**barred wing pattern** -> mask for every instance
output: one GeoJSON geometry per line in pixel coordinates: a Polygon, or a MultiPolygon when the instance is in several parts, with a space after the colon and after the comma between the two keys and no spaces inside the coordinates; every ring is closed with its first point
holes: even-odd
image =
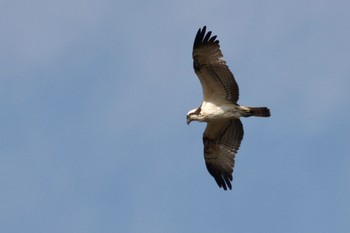
{"type": "Polygon", "coordinates": [[[227,66],[220,48],[219,42],[216,38],[216,36],[211,36],[211,30],[207,34],[205,25],[203,29],[199,29],[196,35],[193,47],[193,63],[194,69],[201,83],[203,91],[204,101],[211,102],[226,102],[237,103],[239,96],[239,89],[232,73],[227,66]]]}
{"type": "Polygon", "coordinates": [[[234,119],[232,120],[226,120],[212,122],[208,122],[206,129],[203,135],[204,151],[204,156],[207,168],[209,172],[214,178],[220,188],[222,188],[227,191],[227,187],[232,190],[232,185],[231,185],[233,169],[235,161],[235,155],[237,152],[242,141],[244,132],[242,122],[238,119],[234,119]]]}

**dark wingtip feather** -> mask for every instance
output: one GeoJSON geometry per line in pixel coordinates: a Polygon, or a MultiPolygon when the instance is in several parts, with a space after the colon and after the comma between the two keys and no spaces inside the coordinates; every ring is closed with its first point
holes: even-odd
{"type": "Polygon", "coordinates": [[[227,185],[230,190],[232,189],[232,183],[231,185],[232,177],[231,179],[232,175],[231,177],[225,176],[224,178],[227,185]]]}
{"type": "Polygon", "coordinates": [[[222,188],[226,191],[227,191],[227,186],[231,191],[232,189],[232,185],[231,183],[232,179],[232,175],[226,176],[222,174],[223,175],[219,174],[215,174],[214,176],[211,172],[211,174],[214,178],[219,187],[222,188]]]}
{"type": "Polygon", "coordinates": [[[197,32],[194,42],[193,49],[200,47],[202,45],[209,43],[219,43],[219,41],[215,39],[218,37],[216,35],[211,37],[212,32],[210,31],[209,30],[206,34],[206,26],[202,27],[204,28],[199,28],[199,30],[197,32]]]}

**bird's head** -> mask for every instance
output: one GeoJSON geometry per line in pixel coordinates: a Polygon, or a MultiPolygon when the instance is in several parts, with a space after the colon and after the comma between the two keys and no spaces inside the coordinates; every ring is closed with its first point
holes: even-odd
{"type": "Polygon", "coordinates": [[[189,125],[191,121],[196,120],[197,120],[198,116],[200,113],[200,108],[198,108],[196,109],[190,110],[187,114],[187,124],[189,125]]]}

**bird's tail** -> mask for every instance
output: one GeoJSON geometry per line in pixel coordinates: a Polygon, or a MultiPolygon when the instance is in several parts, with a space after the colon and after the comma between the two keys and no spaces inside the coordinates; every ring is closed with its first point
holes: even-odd
{"type": "Polygon", "coordinates": [[[249,110],[252,115],[250,116],[265,117],[270,117],[270,110],[266,107],[249,107],[249,110]]]}

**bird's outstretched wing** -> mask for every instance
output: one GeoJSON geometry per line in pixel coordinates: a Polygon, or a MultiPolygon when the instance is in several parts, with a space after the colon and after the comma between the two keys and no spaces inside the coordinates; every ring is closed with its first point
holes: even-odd
{"type": "Polygon", "coordinates": [[[230,190],[233,186],[231,185],[233,169],[235,161],[235,155],[237,152],[242,141],[244,132],[242,122],[238,119],[234,119],[232,120],[227,120],[211,122],[208,122],[206,129],[203,135],[204,152],[204,156],[207,168],[209,172],[214,178],[220,188],[227,190],[227,186],[230,190]]]}
{"type": "Polygon", "coordinates": [[[193,47],[193,64],[195,72],[199,78],[203,89],[204,101],[217,103],[226,102],[237,103],[239,96],[239,89],[232,73],[227,66],[222,54],[219,43],[215,36],[211,36],[211,30],[207,34],[205,25],[203,29],[199,29],[196,35],[193,47]]]}

